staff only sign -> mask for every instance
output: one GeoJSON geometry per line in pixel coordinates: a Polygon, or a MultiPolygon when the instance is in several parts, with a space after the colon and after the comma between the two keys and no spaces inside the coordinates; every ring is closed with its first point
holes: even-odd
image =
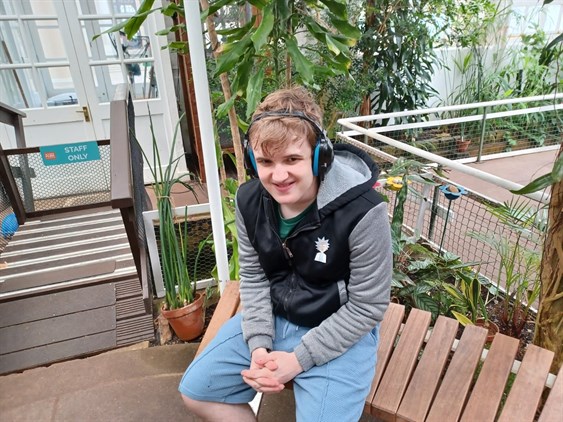
{"type": "Polygon", "coordinates": [[[97,142],[95,141],[87,141],[78,143],[44,146],[40,147],[40,153],[45,166],[59,165],[96,160],[100,160],[100,154],[97,142]]]}

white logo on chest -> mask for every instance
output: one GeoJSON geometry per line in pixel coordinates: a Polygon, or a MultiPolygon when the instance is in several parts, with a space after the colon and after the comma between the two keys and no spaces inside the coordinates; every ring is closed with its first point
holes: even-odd
{"type": "Polygon", "coordinates": [[[323,263],[326,263],[326,256],[325,252],[329,249],[329,241],[323,237],[324,238],[318,238],[316,242],[315,241],[316,248],[318,252],[315,257],[315,261],[323,263]]]}

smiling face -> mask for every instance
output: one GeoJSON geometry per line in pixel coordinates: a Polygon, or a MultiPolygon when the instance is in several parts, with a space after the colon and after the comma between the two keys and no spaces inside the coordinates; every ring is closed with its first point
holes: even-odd
{"type": "Polygon", "coordinates": [[[258,146],[254,151],[259,179],[264,187],[279,204],[281,213],[284,218],[292,218],[306,209],[316,198],[318,190],[318,178],[313,175],[312,166],[312,147],[308,140],[303,137],[288,143],[282,149],[269,153],[265,152],[258,146]]]}

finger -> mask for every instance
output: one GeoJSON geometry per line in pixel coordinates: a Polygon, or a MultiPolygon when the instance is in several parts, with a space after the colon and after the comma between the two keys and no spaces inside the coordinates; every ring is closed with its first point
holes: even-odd
{"type": "Polygon", "coordinates": [[[277,379],[273,378],[260,378],[252,380],[257,383],[262,387],[272,388],[276,388],[282,385],[277,379]]]}
{"type": "Polygon", "coordinates": [[[241,376],[246,377],[254,379],[262,377],[272,377],[273,375],[272,371],[266,368],[262,368],[258,369],[250,369],[241,371],[241,376]]]}
{"type": "Polygon", "coordinates": [[[282,384],[277,388],[265,388],[258,390],[261,392],[265,394],[273,394],[280,393],[286,387],[282,384]]]}
{"type": "Polygon", "coordinates": [[[274,371],[278,369],[278,366],[276,362],[274,361],[269,361],[264,364],[264,367],[272,371],[274,371]]]}

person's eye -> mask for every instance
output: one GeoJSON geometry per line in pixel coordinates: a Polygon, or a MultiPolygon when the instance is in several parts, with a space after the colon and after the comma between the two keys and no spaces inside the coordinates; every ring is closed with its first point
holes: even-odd
{"type": "Polygon", "coordinates": [[[257,159],[257,163],[262,166],[267,166],[271,164],[272,163],[271,160],[263,159],[257,159]]]}
{"type": "Polygon", "coordinates": [[[286,161],[291,164],[295,163],[299,161],[299,158],[297,157],[288,157],[286,161]]]}

